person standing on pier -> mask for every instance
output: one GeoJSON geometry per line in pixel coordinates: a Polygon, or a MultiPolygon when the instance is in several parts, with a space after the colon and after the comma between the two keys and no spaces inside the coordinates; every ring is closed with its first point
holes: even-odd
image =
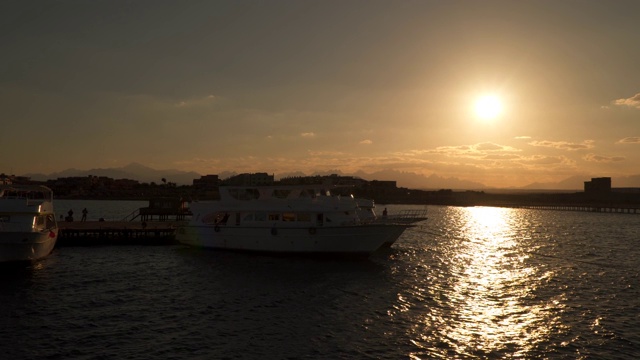
{"type": "Polygon", "coordinates": [[[86,221],[87,217],[88,211],[85,207],[82,211],[82,216],[81,221],[86,221]]]}

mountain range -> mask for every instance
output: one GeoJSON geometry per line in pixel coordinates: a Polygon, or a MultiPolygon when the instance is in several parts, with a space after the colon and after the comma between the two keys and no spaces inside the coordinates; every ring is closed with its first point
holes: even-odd
{"type": "MultiPolygon", "coordinates": [[[[200,178],[201,174],[173,169],[156,170],[138,163],[132,163],[123,167],[115,168],[99,168],[87,170],[71,169],[49,174],[27,174],[23,175],[38,181],[67,177],[102,176],[117,179],[130,179],[149,183],[153,182],[159,183],[165,178],[167,182],[171,182],[181,185],[191,185],[194,179],[200,178]]],[[[434,174],[427,176],[415,173],[392,170],[385,170],[372,173],[367,173],[360,171],[353,174],[345,174],[338,170],[311,173],[310,176],[335,174],[345,176],[355,176],[367,180],[389,180],[396,181],[399,187],[430,190],[448,189],[487,190],[492,188],[478,182],[464,180],[453,177],[444,177],[434,174]]],[[[540,183],[536,182],[517,189],[532,190],[583,190],[585,182],[595,176],[583,175],[575,175],[559,182],[540,183]]],[[[612,179],[612,187],[640,187],[640,175],[617,177],[612,179]]],[[[277,179],[292,176],[305,176],[309,175],[300,172],[278,174],[277,179]]],[[[220,179],[225,179],[238,173],[225,171],[217,174],[220,179]]]]}
{"type": "Polygon", "coordinates": [[[191,185],[194,179],[199,178],[201,175],[195,172],[188,172],[172,169],[157,170],[138,163],[132,163],[123,167],[115,168],[98,168],[86,170],[81,170],[72,168],[59,172],[48,174],[25,174],[32,179],[39,181],[68,177],[102,176],[117,179],[129,179],[149,183],[153,182],[157,183],[161,183],[163,178],[168,182],[172,182],[181,185],[191,185]]]}

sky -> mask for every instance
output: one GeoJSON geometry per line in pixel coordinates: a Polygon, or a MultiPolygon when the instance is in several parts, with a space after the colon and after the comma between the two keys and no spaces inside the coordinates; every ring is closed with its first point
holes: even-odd
{"type": "Polygon", "coordinates": [[[312,173],[329,171],[374,173],[387,170],[471,180],[495,187],[515,187],[537,182],[556,182],[575,175],[616,178],[640,174],[640,0],[484,1],[377,0],[215,1],[114,0],[42,1],[5,0],[0,5],[0,169],[5,174],[50,173],[72,168],[81,169],[120,167],[135,162],[157,169],[176,169],[214,175],[223,172],[312,173]],[[477,110],[477,100],[492,95],[492,108],[477,110]]]}

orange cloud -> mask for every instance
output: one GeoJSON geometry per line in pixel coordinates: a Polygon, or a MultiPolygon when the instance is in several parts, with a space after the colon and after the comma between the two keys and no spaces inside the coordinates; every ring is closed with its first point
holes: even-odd
{"type": "Polygon", "coordinates": [[[633,96],[628,98],[618,99],[613,101],[613,104],[620,106],[624,106],[633,107],[640,109],[640,93],[638,93],[633,96]]]}
{"type": "Polygon", "coordinates": [[[640,144],[640,137],[626,137],[616,142],[616,143],[625,144],[640,144]]]}
{"type": "Polygon", "coordinates": [[[527,143],[530,145],[540,147],[547,147],[554,148],[562,150],[574,151],[579,150],[590,149],[594,147],[594,140],[586,140],[581,143],[574,143],[563,141],[551,141],[544,140],[540,141],[534,141],[527,143]]]}
{"type": "Polygon", "coordinates": [[[593,162],[614,162],[623,161],[627,159],[625,157],[617,156],[612,157],[608,156],[604,156],[593,154],[588,154],[584,156],[585,160],[593,162]]]}

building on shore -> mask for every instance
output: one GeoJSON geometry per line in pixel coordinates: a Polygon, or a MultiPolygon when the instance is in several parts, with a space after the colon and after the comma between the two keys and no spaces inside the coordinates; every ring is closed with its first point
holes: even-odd
{"type": "Polygon", "coordinates": [[[612,188],[611,185],[611,177],[602,177],[600,178],[593,178],[589,181],[584,181],[584,192],[588,194],[606,194],[611,193],[612,188]]]}
{"type": "Polygon", "coordinates": [[[218,187],[219,183],[220,183],[219,176],[217,175],[206,175],[202,176],[198,179],[193,179],[193,183],[192,184],[195,189],[202,190],[213,190],[218,187]]]}
{"type": "Polygon", "coordinates": [[[244,173],[233,176],[222,181],[222,184],[226,185],[243,186],[257,186],[274,185],[274,175],[270,175],[266,173],[244,173]]]}

